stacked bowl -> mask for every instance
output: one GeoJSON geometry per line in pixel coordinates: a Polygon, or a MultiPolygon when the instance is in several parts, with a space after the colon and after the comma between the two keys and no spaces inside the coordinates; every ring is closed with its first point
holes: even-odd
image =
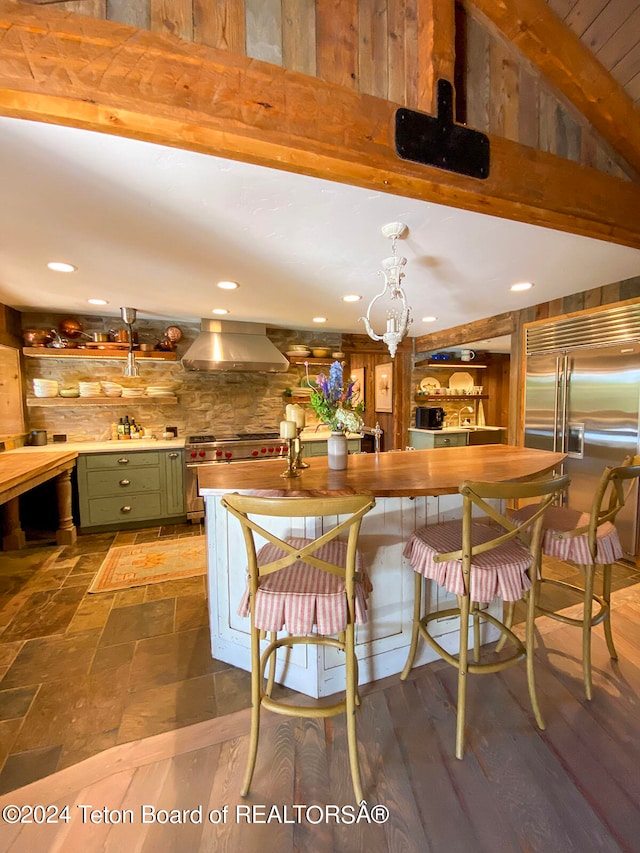
{"type": "Polygon", "coordinates": [[[39,398],[54,397],[58,396],[59,389],[59,385],[56,380],[52,380],[40,378],[35,378],[33,381],[34,395],[39,398]]]}
{"type": "Polygon", "coordinates": [[[127,397],[127,398],[144,396],[145,392],[145,388],[123,387],[122,390],[122,397],[127,397]]]}
{"type": "Polygon", "coordinates": [[[159,385],[153,386],[147,386],[147,396],[151,397],[170,396],[174,396],[171,386],[167,385],[159,385]]]}
{"type": "Polygon", "coordinates": [[[122,386],[118,383],[110,381],[103,380],[101,384],[104,395],[110,397],[118,397],[122,396],[122,386]]]}
{"type": "Polygon", "coordinates": [[[102,395],[102,389],[100,381],[78,381],[79,395],[81,397],[97,397],[102,395]]]}

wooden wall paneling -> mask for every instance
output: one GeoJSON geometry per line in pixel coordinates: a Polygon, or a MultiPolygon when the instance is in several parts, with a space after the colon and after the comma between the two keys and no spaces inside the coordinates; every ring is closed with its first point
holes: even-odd
{"type": "Polygon", "coordinates": [[[596,168],[598,142],[595,133],[591,127],[582,127],[581,132],[581,163],[587,167],[596,168]]]}
{"type": "Polygon", "coordinates": [[[619,299],[624,300],[636,299],[640,298],[640,276],[637,276],[620,282],[619,287],[619,299]]]}
{"type": "Polygon", "coordinates": [[[315,0],[282,0],[282,45],[283,63],[286,68],[312,76],[316,76],[316,29],[315,0]]]}
{"type": "Polygon", "coordinates": [[[522,144],[537,148],[539,143],[539,124],[538,120],[539,106],[539,79],[521,65],[519,71],[518,125],[518,141],[522,144]]]}
{"type": "Polygon", "coordinates": [[[107,19],[107,9],[106,0],[67,0],[67,2],[60,2],[53,5],[57,10],[66,11],[99,19],[107,19]]]}
{"type": "Polygon", "coordinates": [[[388,28],[387,17],[387,0],[360,0],[358,27],[359,42],[358,57],[359,91],[367,94],[386,99],[388,94],[388,81],[389,77],[387,39],[388,28]]]}
{"type": "Polygon", "coordinates": [[[585,35],[588,39],[589,46],[596,55],[598,60],[608,69],[616,65],[621,58],[627,56],[632,49],[637,49],[640,30],[640,8],[635,2],[610,3],[603,9],[602,13],[591,28],[591,32],[585,35]],[[629,16],[629,11],[633,5],[635,8],[629,16]],[[596,24],[600,26],[596,32],[596,24]]]}
{"type": "Polygon", "coordinates": [[[581,162],[581,130],[580,126],[573,118],[569,111],[559,104],[556,114],[557,125],[556,128],[556,144],[557,148],[556,152],[558,155],[575,162],[581,162]]]}
{"type": "Polygon", "coordinates": [[[626,91],[637,103],[640,96],[640,43],[638,43],[611,68],[611,72],[615,79],[622,85],[626,87],[626,91]]]}
{"type": "Polygon", "coordinates": [[[281,0],[245,0],[246,30],[246,52],[249,57],[267,62],[277,66],[282,66],[283,62],[282,31],[282,11],[281,0]]]}
{"type": "Polygon", "coordinates": [[[173,35],[186,41],[193,41],[193,27],[192,4],[191,0],[150,0],[150,22],[151,30],[155,32],[173,35]]]}
{"type": "Polygon", "coordinates": [[[518,141],[518,105],[519,83],[519,68],[513,54],[513,50],[500,39],[495,38],[491,40],[490,53],[490,78],[491,84],[490,119],[490,128],[491,132],[514,141],[518,141]]]}
{"type": "Polygon", "coordinates": [[[244,0],[193,0],[193,13],[194,41],[210,47],[227,50],[242,55],[246,55],[246,31],[245,8],[244,0]]]}
{"type": "Polygon", "coordinates": [[[407,62],[409,105],[415,102],[416,108],[434,115],[437,113],[437,80],[444,79],[455,85],[455,66],[456,20],[454,0],[432,0],[417,5],[417,32],[407,28],[406,36],[407,44],[414,38],[418,51],[415,78],[417,85],[417,90],[413,87],[409,88],[409,82],[413,76],[413,62],[407,62]]]}
{"type": "Polygon", "coordinates": [[[316,0],[317,72],[319,78],[328,82],[335,83],[348,89],[357,89],[358,85],[358,0],[316,0]]]}
{"type": "Polygon", "coordinates": [[[20,312],[4,304],[0,303],[0,344],[20,349],[23,345],[22,331],[22,322],[20,312]]]}
{"type": "Polygon", "coordinates": [[[107,19],[138,28],[150,30],[151,26],[150,0],[107,0],[107,19]]]}
{"type": "Polygon", "coordinates": [[[389,75],[387,99],[401,105],[405,105],[405,54],[404,31],[405,0],[388,0],[388,71],[389,75]]]}
{"type": "Polygon", "coordinates": [[[544,152],[555,153],[556,149],[556,139],[557,121],[556,114],[558,106],[556,98],[550,92],[546,86],[542,86],[540,91],[539,104],[539,149],[544,152]]]}
{"type": "Polygon", "coordinates": [[[483,26],[474,18],[467,15],[465,23],[466,35],[465,43],[466,47],[466,121],[469,126],[485,132],[489,130],[490,122],[491,83],[490,64],[490,38],[483,26]]]}

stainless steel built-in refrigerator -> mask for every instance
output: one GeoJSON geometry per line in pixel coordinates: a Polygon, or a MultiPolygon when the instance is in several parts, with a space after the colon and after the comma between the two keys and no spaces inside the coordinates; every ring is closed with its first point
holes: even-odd
{"type": "MultiPolygon", "coordinates": [[[[585,347],[568,347],[548,352],[528,352],[525,397],[525,446],[568,453],[564,469],[571,479],[568,504],[577,509],[589,510],[599,478],[605,466],[619,464],[627,454],[638,454],[640,395],[640,343],[630,341],[603,345],[591,344],[585,347]]],[[[616,523],[626,555],[630,557],[638,554],[638,498],[636,487],[616,523]]],[[[536,347],[534,342],[528,342],[528,348],[536,347]]]]}

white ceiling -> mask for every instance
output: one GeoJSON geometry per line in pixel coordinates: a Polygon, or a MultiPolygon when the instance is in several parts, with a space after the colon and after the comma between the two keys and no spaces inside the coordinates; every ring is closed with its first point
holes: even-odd
{"type": "Polygon", "coordinates": [[[398,241],[399,253],[408,257],[404,287],[415,318],[410,334],[420,335],[639,275],[640,250],[423,202],[218,158],[87,131],[0,117],[0,301],[21,310],[120,316],[120,306],[136,307],[141,317],[193,321],[209,316],[214,307],[229,308],[228,319],[257,321],[292,329],[312,329],[314,315],[326,316],[328,332],[364,332],[359,320],[372,296],[382,290],[381,260],[390,255],[391,243],[379,231],[386,222],[401,221],[409,226],[408,238],[398,241]],[[67,260],[79,268],[73,275],[50,272],[45,265],[51,260],[67,260]],[[509,284],[523,279],[536,282],[531,292],[513,294],[509,284]],[[214,285],[222,278],[240,282],[235,292],[221,291],[214,285]],[[88,297],[104,297],[110,304],[104,309],[87,306],[88,297]],[[349,306],[340,299],[346,293],[360,293],[365,299],[349,306]],[[434,314],[438,321],[427,325],[420,318],[434,314]]]}

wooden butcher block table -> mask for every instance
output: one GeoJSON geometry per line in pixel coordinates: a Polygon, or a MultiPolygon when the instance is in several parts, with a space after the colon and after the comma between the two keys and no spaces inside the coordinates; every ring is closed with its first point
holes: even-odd
{"type": "Polygon", "coordinates": [[[21,528],[19,514],[19,496],[46,481],[55,478],[58,509],[58,529],[56,533],[56,541],[60,544],[73,544],[76,540],[77,534],[72,515],[72,498],[71,473],[77,460],[77,452],[68,451],[54,451],[22,453],[7,451],[0,454],[0,503],[2,507],[2,550],[10,550],[22,548],[25,544],[25,535],[21,528]]]}

